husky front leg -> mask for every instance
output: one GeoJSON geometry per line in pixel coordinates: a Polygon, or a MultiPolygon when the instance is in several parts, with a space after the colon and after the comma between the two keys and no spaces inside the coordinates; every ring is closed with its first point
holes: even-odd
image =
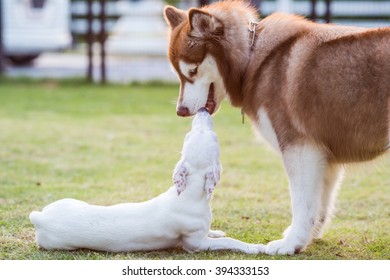
{"type": "Polygon", "coordinates": [[[313,238],[321,238],[323,234],[324,230],[326,224],[330,222],[334,211],[334,205],[337,194],[338,188],[341,183],[344,172],[344,167],[339,165],[332,165],[328,164],[325,169],[325,173],[323,183],[321,199],[321,203],[319,211],[313,231],[313,238]]]}
{"type": "Polygon", "coordinates": [[[287,148],[283,153],[283,160],[289,180],[292,209],[292,222],[290,227],[285,231],[283,239],[270,242],[266,248],[265,253],[271,255],[279,254],[284,255],[292,255],[301,251],[309,244],[312,238],[312,234],[313,230],[321,204],[321,189],[323,185],[324,175],[326,163],[326,159],[322,151],[315,147],[310,145],[301,145],[287,148]]]}

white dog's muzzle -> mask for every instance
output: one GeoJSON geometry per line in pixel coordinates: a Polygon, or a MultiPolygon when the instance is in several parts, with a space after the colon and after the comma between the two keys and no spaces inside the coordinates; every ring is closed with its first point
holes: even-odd
{"type": "Polygon", "coordinates": [[[207,109],[201,108],[195,116],[192,122],[192,129],[186,135],[182,151],[182,158],[177,164],[174,171],[173,178],[178,194],[184,191],[186,187],[186,177],[195,172],[204,172],[205,185],[204,188],[206,193],[210,197],[220,177],[221,170],[219,145],[217,137],[213,129],[212,119],[207,109]]]}

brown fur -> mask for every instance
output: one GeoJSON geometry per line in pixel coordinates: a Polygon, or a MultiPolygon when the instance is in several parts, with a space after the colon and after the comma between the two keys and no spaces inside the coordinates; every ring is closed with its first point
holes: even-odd
{"type": "Polygon", "coordinates": [[[232,106],[241,107],[256,123],[258,108],[265,107],[275,131],[282,152],[288,146],[301,143],[312,143],[326,151],[330,162],[343,163],[371,160],[389,149],[390,103],[390,28],[372,29],[315,24],[300,17],[281,14],[273,14],[258,23],[255,45],[252,51],[249,45],[250,40],[248,28],[249,20],[256,19],[257,15],[250,6],[242,1],[227,1],[216,3],[198,10],[205,14],[203,20],[204,34],[194,34],[190,19],[182,16],[170,19],[170,15],[166,13],[166,17],[172,28],[169,53],[169,58],[177,71],[183,84],[183,77],[178,66],[179,59],[192,63],[200,63],[207,54],[211,54],[217,61],[232,106]],[[212,16],[220,28],[218,33],[206,32],[209,27],[207,20],[212,16]]]}
{"type": "MultiPolygon", "coordinates": [[[[389,108],[386,101],[390,95],[390,29],[363,30],[358,28],[352,32],[350,28],[343,29],[330,26],[322,26],[291,17],[289,26],[301,25],[293,35],[288,36],[270,51],[265,59],[253,67],[257,69],[247,83],[252,86],[244,90],[243,106],[252,118],[256,118],[255,113],[263,104],[268,112],[282,149],[299,141],[312,142],[326,150],[331,162],[344,163],[370,160],[385,152],[389,146],[388,130],[390,125],[386,117],[389,108]]],[[[272,15],[261,28],[267,29],[267,25],[272,26],[272,15]]],[[[274,15],[275,18],[288,16],[274,15]]],[[[248,74],[252,73],[250,64],[248,74]]]]}

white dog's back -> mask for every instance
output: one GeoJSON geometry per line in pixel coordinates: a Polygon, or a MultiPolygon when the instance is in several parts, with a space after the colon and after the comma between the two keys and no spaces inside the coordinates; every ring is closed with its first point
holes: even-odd
{"type": "MultiPolygon", "coordinates": [[[[36,241],[39,246],[46,249],[62,249],[71,250],[79,248],[84,248],[114,252],[159,249],[174,247],[180,245],[179,235],[171,233],[169,225],[161,226],[164,221],[164,215],[166,210],[158,206],[160,199],[167,200],[167,195],[161,196],[154,199],[140,203],[126,203],[109,206],[101,206],[93,205],[74,199],[63,199],[52,203],[45,207],[41,212],[33,211],[30,215],[30,220],[34,225],[36,229],[36,241]],[[156,231],[153,226],[158,219],[160,225],[156,231]],[[165,242],[160,242],[163,238],[165,242]]],[[[165,219],[167,223],[173,220],[165,219]]],[[[177,195],[173,189],[171,193],[177,195]]]]}

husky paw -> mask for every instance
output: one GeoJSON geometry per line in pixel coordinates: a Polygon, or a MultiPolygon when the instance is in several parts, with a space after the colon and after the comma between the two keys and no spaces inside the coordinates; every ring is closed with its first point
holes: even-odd
{"type": "Polygon", "coordinates": [[[290,225],[289,227],[287,227],[284,231],[282,235],[283,237],[284,238],[289,235],[289,234],[291,227],[290,225]]]}
{"type": "Polygon", "coordinates": [[[292,242],[286,238],[278,240],[276,240],[269,243],[268,243],[265,249],[265,253],[269,255],[277,255],[275,254],[282,255],[293,255],[298,253],[302,250],[304,249],[304,245],[300,244],[297,242],[292,242]]]}
{"type": "Polygon", "coordinates": [[[213,238],[217,238],[226,237],[226,233],[220,230],[210,230],[208,234],[208,237],[213,238]]]}

